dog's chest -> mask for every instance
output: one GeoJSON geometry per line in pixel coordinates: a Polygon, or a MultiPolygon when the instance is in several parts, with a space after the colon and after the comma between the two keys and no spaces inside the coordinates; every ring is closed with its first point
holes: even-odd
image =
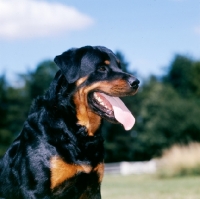
{"type": "Polygon", "coordinates": [[[70,187],[73,183],[75,187],[76,186],[76,182],[75,181],[79,181],[78,177],[83,178],[84,178],[85,175],[85,183],[89,185],[91,183],[88,181],[96,181],[100,184],[102,180],[104,171],[104,164],[102,163],[97,164],[95,167],[90,166],[92,165],[82,164],[69,164],[59,157],[55,156],[56,157],[52,157],[50,161],[50,165],[51,179],[50,177],[51,185],[51,190],[53,190],[57,189],[64,184],[66,184],[66,189],[68,188],[67,185],[68,183],[70,187]],[[68,181],[69,183],[66,182],[68,181]],[[74,178],[74,182],[73,181],[74,178]]]}

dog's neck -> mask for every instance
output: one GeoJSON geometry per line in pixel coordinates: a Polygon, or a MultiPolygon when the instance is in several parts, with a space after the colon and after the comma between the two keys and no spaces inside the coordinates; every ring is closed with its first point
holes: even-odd
{"type": "Polygon", "coordinates": [[[101,123],[101,117],[93,112],[91,110],[88,105],[87,100],[87,98],[85,94],[84,93],[84,89],[80,89],[75,95],[74,97],[74,101],[76,108],[76,115],[78,122],[79,125],[86,127],[88,135],[90,136],[94,136],[95,133],[99,127],[101,123]]]}

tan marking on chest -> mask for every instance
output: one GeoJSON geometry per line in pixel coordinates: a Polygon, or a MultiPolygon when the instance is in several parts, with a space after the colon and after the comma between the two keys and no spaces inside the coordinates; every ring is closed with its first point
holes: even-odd
{"type": "Polygon", "coordinates": [[[92,171],[92,167],[89,165],[81,165],[69,164],[67,163],[59,157],[55,156],[56,157],[52,157],[50,161],[51,181],[51,189],[53,189],[62,183],[66,180],[74,176],[78,173],[82,172],[85,173],[89,173],[92,171]]]}
{"type": "Polygon", "coordinates": [[[102,181],[104,174],[104,163],[101,163],[97,165],[93,170],[93,171],[97,172],[97,173],[99,177],[99,182],[103,182],[102,181]]]}

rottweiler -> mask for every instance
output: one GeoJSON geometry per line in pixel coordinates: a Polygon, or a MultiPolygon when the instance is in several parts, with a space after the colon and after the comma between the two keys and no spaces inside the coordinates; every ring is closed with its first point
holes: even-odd
{"type": "Polygon", "coordinates": [[[101,198],[100,188],[104,170],[104,148],[103,144],[104,140],[101,133],[101,123],[103,118],[113,123],[119,123],[123,125],[126,130],[130,130],[135,123],[135,119],[119,97],[134,95],[138,91],[139,80],[130,74],[126,73],[121,70],[120,62],[114,53],[105,47],[101,46],[86,46],[79,48],[73,48],[55,57],[54,61],[60,69],[56,74],[49,88],[44,95],[36,98],[32,105],[27,119],[24,124],[22,131],[7,151],[0,162],[0,198],[9,199],[97,199],[101,198]]]}

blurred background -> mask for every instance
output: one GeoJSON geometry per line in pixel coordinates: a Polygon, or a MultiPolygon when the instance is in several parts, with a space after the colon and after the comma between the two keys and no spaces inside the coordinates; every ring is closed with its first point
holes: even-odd
{"type": "MultiPolygon", "coordinates": [[[[72,47],[79,47],[87,45],[101,45],[109,48],[116,53],[122,63],[123,69],[137,76],[141,83],[138,93],[133,97],[123,98],[126,104],[136,118],[136,123],[132,130],[127,132],[120,126],[105,122],[103,128],[106,149],[105,162],[109,163],[125,161],[130,162],[139,162],[154,160],[160,177],[191,175],[200,175],[200,67],[200,0],[148,0],[128,0],[124,1],[104,0],[99,1],[89,0],[0,0],[0,156],[2,156],[14,139],[20,132],[27,117],[32,100],[39,95],[43,94],[48,87],[58,69],[52,60],[55,56],[72,47]]],[[[184,193],[183,197],[177,196],[177,199],[184,198],[184,193]]]]}

